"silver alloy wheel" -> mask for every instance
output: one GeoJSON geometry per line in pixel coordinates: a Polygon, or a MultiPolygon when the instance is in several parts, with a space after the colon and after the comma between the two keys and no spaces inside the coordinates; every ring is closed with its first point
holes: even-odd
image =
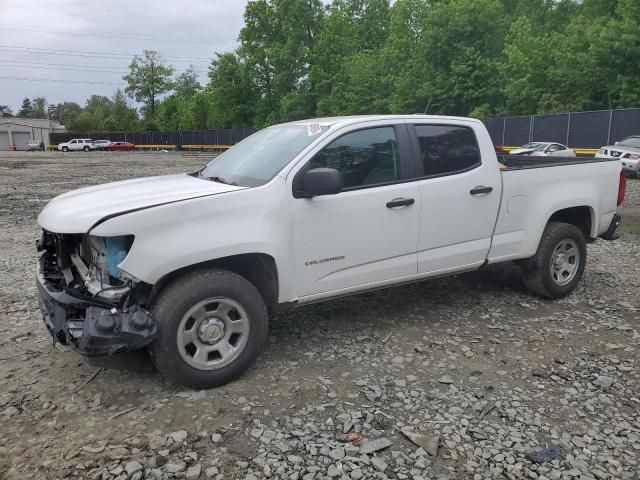
{"type": "Polygon", "coordinates": [[[250,327],[248,315],[243,307],[235,300],[225,297],[214,297],[199,302],[189,309],[179,323],[176,338],[178,349],[183,360],[191,366],[199,370],[214,370],[222,368],[232,362],[242,353],[249,339],[250,327]]]}
{"type": "Polygon", "coordinates": [[[575,277],[579,268],[581,260],[581,255],[577,243],[571,239],[563,239],[556,246],[552,254],[550,264],[550,273],[555,284],[559,286],[564,286],[570,283],[575,277]]]}

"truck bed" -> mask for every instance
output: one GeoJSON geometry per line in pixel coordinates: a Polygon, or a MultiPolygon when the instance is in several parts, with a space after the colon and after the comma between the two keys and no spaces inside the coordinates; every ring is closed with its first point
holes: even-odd
{"type": "Polygon", "coordinates": [[[596,238],[607,230],[615,214],[621,167],[620,160],[592,158],[511,156],[498,157],[501,167],[502,198],[491,249],[488,259],[490,263],[516,259],[528,258],[535,253],[542,233],[552,214],[568,208],[577,208],[583,215],[587,238],[596,238]]]}
{"type": "Polygon", "coordinates": [[[502,171],[552,167],[560,166],[606,162],[615,161],[619,161],[619,159],[611,158],[579,157],[566,157],[538,156],[524,155],[520,156],[516,155],[506,155],[502,156],[498,156],[498,162],[503,165],[502,171]]]}

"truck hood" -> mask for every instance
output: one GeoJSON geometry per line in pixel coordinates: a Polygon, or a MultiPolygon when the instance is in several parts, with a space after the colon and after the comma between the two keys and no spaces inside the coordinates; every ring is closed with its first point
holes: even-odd
{"type": "Polygon", "coordinates": [[[46,230],[57,233],[86,233],[97,223],[104,219],[129,212],[169,203],[205,196],[220,194],[246,188],[224,184],[198,178],[185,174],[140,178],[83,188],[60,195],[51,200],[42,211],[38,218],[39,225],[46,230]]]}

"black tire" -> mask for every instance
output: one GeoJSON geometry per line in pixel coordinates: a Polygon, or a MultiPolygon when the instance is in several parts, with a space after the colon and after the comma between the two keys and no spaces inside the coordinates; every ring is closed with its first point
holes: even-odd
{"type": "Polygon", "coordinates": [[[158,323],[157,334],[149,349],[152,361],[160,373],[172,382],[197,389],[221,386],[241,376],[255,361],[267,338],[268,326],[268,314],[263,298],[254,285],[238,274],[223,270],[212,269],[190,272],[172,281],[160,292],[153,302],[151,311],[158,323]],[[241,352],[231,363],[214,370],[206,370],[195,368],[184,359],[178,347],[178,331],[181,321],[190,309],[200,302],[217,297],[227,297],[242,306],[248,317],[249,329],[248,338],[241,352]]]}
{"type": "Polygon", "coordinates": [[[83,146],[83,150],[86,152],[89,152],[90,151],[90,147],[86,146],[84,148],[83,146]]]}
{"type": "Polygon", "coordinates": [[[62,149],[63,152],[67,152],[69,151],[68,148],[69,147],[63,146],[62,149]]]}
{"type": "Polygon", "coordinates": [[[550,222],[546,226],[535,255],[521,264],[524,282],[527,288],[532,292],[543,297],[554,299],[562,298],[570,294],[581,280],[587,262],[587,251],[585,238],[583,232],[574,225],[560,222],[550,222]],[[577,267],[570,281],[565,284],[558,284],[563,280],[555,278],[552,272],[552,258],[556,250],[564,242],[573,242],[579,254],[577,261],[577,267]]]}

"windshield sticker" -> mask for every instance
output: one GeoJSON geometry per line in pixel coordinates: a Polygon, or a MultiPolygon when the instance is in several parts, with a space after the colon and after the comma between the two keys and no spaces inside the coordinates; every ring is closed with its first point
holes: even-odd
{"type": "Polygon", "coordinates": [[[307,128],[308,136],[313,136],[319,134],[321,131],[321,127],[319,123],[310,123],[312,124],[307,124],[307,128]]]}

